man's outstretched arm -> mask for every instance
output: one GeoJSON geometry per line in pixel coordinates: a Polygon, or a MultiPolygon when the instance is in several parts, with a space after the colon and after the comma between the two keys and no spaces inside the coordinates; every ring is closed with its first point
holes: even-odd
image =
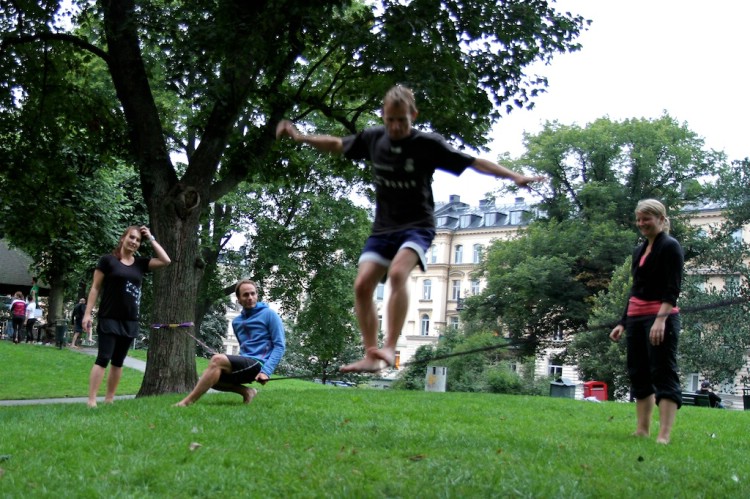
{"type": "Polygon", "coordinates": [[[546,178],[542,176],[534,176],[532,177],[521,174],[510,169],[483,158],[476,158],[471,166],[474,170],[487,175],[503,178],[506,178],[513,181],[518,187],[528,187],[529,184],[535,182],[542,182],[546,180],[546,178]]]}
{"type": "Polygon", "coordinates": [[[277,125],[276,134],[276,138],[280,139],[287,136],[296,142],[301,142],[309,145],[321,151],[340,155],[343,151],[343,143],[340,137],[329,135],[320,135],[312,134],[308,135],[300,133],[294,125],[289,120],[283,120],[277,125]]]}

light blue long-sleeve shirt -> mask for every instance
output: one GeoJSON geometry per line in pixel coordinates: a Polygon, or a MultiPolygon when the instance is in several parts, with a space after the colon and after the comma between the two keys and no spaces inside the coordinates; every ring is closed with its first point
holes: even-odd
{"type": "Polygon", "coordinates": [[[264,363],[261,371],[270,377],[281,359],[285,351],[285,334],[281,318],[263,302],[258,302],[255,307],[243,310],[232,322],[233,331],[240,345],[240,355],[256,359],[264,363]]]}

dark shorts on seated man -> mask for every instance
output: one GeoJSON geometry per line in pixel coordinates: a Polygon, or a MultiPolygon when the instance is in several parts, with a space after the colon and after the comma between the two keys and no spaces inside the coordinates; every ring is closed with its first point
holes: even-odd
{"type": "Polygon", "coordinates": [[[226,355],[231,365],[232,369],[232,373],[222,373],[219,379],[219,383],[236,384],[245,384],[254,382],[257,376],[260,372],[263,366],[262,362],[252,358],[233,355],[226,355]]]}

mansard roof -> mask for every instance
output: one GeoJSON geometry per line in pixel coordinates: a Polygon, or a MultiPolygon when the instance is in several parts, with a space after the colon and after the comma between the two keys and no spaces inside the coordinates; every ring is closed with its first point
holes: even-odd
{"type": "Polygon", "coordinates": [[[513,203],[498,203],[493,200],[481,200],[478,207],[473,207],[460,201],[460,195],[451,195],[447,203],[436,203],[436,209],[435,216],[437,229],[458,230],[465,230],[487,228],[517,227],[527,225],[536,214],[536,209],[527,203],[523,197],[516,197],[513,203]]]}

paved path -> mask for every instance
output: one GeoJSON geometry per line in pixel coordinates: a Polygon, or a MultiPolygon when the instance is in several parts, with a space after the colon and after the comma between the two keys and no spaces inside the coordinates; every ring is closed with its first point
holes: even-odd
{"type": "MultiPolygon", "coordinates": [[[[71,397],[69,398],[55,398],[41,399],[19,400],[0,400],[0,406],[11,406],[34,405],[72,403],[78,403],[85,404],[87,401],[87,397],[71,397]]],[[[146,362],[127,356],[124,362],[124,366],[129,367],[144,372],[146,367],[146,362]]],[[[78,352],[94,356],[98,353],[95,348],[81,348],[77,350],[78,352]]],[[[123,395],[121,396],[115,396],[115,400],[133,399],[136,395],[123,395]]],[[[103,402],[104,397],[98,397],[97,402],[103,402]]]]}

